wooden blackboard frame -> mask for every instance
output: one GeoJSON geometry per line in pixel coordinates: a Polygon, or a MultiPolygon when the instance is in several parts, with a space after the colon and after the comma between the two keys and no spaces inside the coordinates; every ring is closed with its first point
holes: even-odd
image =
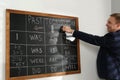
{"type": "Polygon", "coordinates": [[[39,74],[27,76],[14,77],[10,77],[10,15],[11,13],[20,14],[30,15],[37,16],[49,17],[56,18],[60,18],[71,19],[75,19],[76,29],[77,31],[78,29],[78,17],[66,16],[62,15],[50,14],[44,13],[34,12],[24,11],[18,10],[6,9],[6,80],[24,80],[34,78],[48,77],[53,76],[58,76],[62,75],[73,74],[80,73],[81,72],[80,61],[80,48],[79,43],[80,43],[78,39],[77,42],[77,58],[78,70],[66,72],[59,72],[53,73],[43,74],[39,74]]]}

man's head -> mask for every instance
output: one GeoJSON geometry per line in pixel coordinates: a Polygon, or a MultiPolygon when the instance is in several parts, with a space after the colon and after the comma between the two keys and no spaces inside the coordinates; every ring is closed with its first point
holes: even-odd
{"type": "Polygon", "coordinates": [[[113,13],[115,14],[111,14],[108,20],[106,25],[107,27],[108,32],[114,32],[120,30],[120,13],[113,13]]]}

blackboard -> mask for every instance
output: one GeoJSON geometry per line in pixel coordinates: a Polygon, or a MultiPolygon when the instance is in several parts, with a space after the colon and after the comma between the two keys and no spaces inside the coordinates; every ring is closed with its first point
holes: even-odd
{"type": "Polygon", "coordinates": [[[67,40],[66,41],[66,37],[65,33],[60,30],[62,25],[72,26],[70,27],[78,31],[78,19],[77,17],[67,16],[52,14],[43,13],[24,11],[7,9],[6,12],[6,80],[18,80],[20,79],[25,80],[23,79],[38,78],[52,76],[56,76],[69,74],[73,74],[80,73],[80,61],[79,40],[76,40],[72,42],[67,40]]]}

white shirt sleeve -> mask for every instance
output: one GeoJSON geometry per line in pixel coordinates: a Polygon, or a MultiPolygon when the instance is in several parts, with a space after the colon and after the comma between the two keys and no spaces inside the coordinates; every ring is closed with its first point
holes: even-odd
{"type": "Polygon", "coordinates": [[[74,33],[69,33],[65,32],[66,36],[66,39],[70,41],[74,41],[75,39],[76,38],[72,36],[73,34],[74,33]]]}

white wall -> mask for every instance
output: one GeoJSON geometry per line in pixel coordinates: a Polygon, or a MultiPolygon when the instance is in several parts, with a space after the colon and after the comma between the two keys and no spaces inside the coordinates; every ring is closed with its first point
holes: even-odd
{"type": "MultiPolygon", "coordinates": [[[[5,44],[5,10],[6,8],[13,9],[30,11],[37,12],[52,13],[54,14],[67,15],[79,17],[79,24],[80,30],[90,33],[100,35],[102,35],[106,33],[106,26],[105,28],[106,21],[109,16],[109,15],[111,12],[111,1],[109,0],[0,0],[0,38],[0,74],[1,72],[0,78],[1,80],[5,80],[5,49],[6,51],[5,44]]],[[[83,42],[81,41],[80,47],[81,61],[81,73],[79,74],[67,75],[55,77],[40,78],[36,79],[30,79],[33,80],[100,80],[97,75],[96,66],[96,60],[97,54],[99,47],[94,46],[83,42]]]]}
{"type": "Polygon", "coordinates": [[[120,0],[111,0],[111,11],[112,13],[119,12],[120,14],[120,0]]]}

